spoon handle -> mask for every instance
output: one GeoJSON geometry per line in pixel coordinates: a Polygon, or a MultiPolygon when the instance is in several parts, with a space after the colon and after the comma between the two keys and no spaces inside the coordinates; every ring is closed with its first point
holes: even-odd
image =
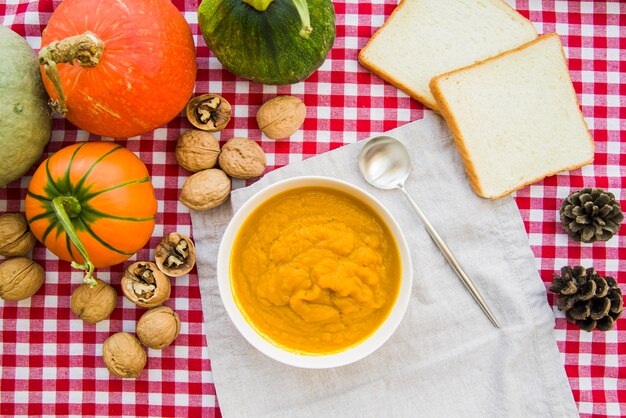
{"type": "Polygon", "coordinates": [[[400,188],[410,203],[425,228],[437,246],[441,251],[458,276],[489,319],[496,328],[500,328],[500,326],[494,315],[477,289],[460,265],[452,253],[422,211],[402,185],[400,188]]]}

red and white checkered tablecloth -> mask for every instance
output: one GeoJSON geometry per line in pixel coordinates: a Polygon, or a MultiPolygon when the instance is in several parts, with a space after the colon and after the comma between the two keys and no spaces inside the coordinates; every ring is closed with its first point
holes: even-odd
{"type": "MultiPolygon", "coordinates": [[[[0,302],[0,416],[220,416],[207,350],[211,335],[205,337],[197,272],[173,280],[172,295],[167,304],[179,313],[182,323],[180,335],[171,346],[161,351],[149,349],[147,367],[137,380],[123,380],[111,376],[100,359],[103,340],[117,331],[135,332],[136,323],[144,311],[123,297],[118,284],[125,264],[97,271],[97,276],[114,285],[120,297],[111,318],[93,326],[74,317],[69,308],[70,295],[83,276],[38,244],[31,255],[46,268],[45,285],[30,299],[18,302],[0,302]]],[[[292,86],[263,86],[238,78],[224,70],[203,42],[195,15],[200,0],[173,0],[190,24],[197,49],[198,74],[195,93],[219,93],[232,103],[234,116],[227,128],[219,134],[222,141],[234,136],[246,136],[258,142],[267,153],[269,170],[333,149],[422,118],[427,109],[359,66],[356,59],[359,50],[396,7],[397,0],[356,0],[334,1],[337,17],[337,39],[324,65],[306,81],[292,86]],[[287,141],[272,142],[262,137],[253,116],[262,102],[278,94],[292,94],[302,98],[308,108],[304,127],[287,141]]],[[[625,200],[626,156],[626,1],[588,1],[520,0],[509,3],[535,23],[540,33],[557,32],[564,43],[575,88],[596,144],[595,164],[550,178],[517,192],[515,197],[525,224],[541,277],[547,285],[556,271],[566,264],[583,264],[615,277],[626,291],[626,230],[606,243],[580,244],[570,241],[558,222],[558,210],[563,199],[571,192],[584,187],[603,187],[625,200]]],[[[626,319],[619,319],[613,331],[587,333],[566,322],[563,314],[554,307],[558,345],[581,416],[626,416],[626,319]]],[[[159,204],[155,231],[148,245],[131,259],[153,259],[153,250],[165,232],[191,233],[189,211],[177,201],[180,188],[189,173],[178,167],[174,155],[176,138],[191,125],[181,116],[151,133],[118,142],[141,156],[151,174],[159,204]]],[[[38,50],[43,29],[60,0],[0,0],[0,24],[11,27],[38,50]]],[[[43,156],[79,141],[102,139],[78,129],[64,119],[55,119],[52,138],[43,156]]],[[[0,212],[23,212],[23,203],[31,172],[20,180],[0,189],[0,212]]],[[[550,294],[545,302],[554,305],[554,297],[550,294]]]]}

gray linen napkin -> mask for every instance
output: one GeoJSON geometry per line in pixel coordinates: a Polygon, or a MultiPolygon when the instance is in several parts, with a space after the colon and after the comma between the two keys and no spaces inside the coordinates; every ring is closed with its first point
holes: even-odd
{"type": "Polygon", "coordinates": [[[361,142],[273,171],[251,186],[233,191],[229,202],[213,210],[192,213],[193,233],[197,246],[199,277],[208,347],[219,404],[225,417],[263,416],[270,417],[412,417],[416,416],[545,417],[578,416],[553,333],[554,316],[546,301],[545,289],[536,269],[523,224],[514,200],[510,197],[494,201],[479,198],[471,190],[458,154],[447,129],[439,117],[434,116],[388,132],[406,144],[413,158],[413,172],[406,187],[437,229],[488,302],[503,327],[499,330],[494,328],[464,287],[421,225],[399,190],[381,191],[368,185],[358,173],[357,158],[361,142]],[[351,365],[329,370],[300,369],[284,365],[265,356],[248,344],[231,323],[220,299],[216,278],[216,259],[221,236],[233,213],[254,193],[277,180],[302,175],[319,175],[335,177],[366,189],[384,204],[402,226],[410,247],[414,268],[414,281],[411,301],[403,321],[393,336],[375,353],[351,365]]]}

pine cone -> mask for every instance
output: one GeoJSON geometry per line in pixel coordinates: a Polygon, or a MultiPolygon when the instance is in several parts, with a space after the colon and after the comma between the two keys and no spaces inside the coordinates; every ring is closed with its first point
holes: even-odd
{"type": "Polygon", "coordinates": [[[623,302],[622,293],[614,278],[609,276],[603,277],[596,273],[593,267],[587,269],[581,266],[566,266],[561,269],[561,276],[554,274],[554,279],[549,289],[552,293],[558,293],[557,306],[560,311],[564,311],[568,321],[574,323],[583,330],[591,331],[595,328],[602,331],[609,331],[613,326],[615,321],[621,316],[623,309],[623,302]]]}
{"type": "Polygon", "coordinates": [[[588,243],[599,241],[606,241],[613,237],[618,231],[621,223],[624,218],[620,205],[613,194],[598,188],[585,188],[569,195],[564,201],[560,210],[560,218],[565,230],[573,240],[588,243]]]}

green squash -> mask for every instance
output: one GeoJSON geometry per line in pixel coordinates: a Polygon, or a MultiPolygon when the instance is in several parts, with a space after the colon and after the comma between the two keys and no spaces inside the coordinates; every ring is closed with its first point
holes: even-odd
{"type": "Polygon", "coordinates": [[[226,69],[237,75],[260,83],[277,85],[292,84],[306,79],[321,66],[334,42],[335,36],[335,14],[332,1],[326,0],[203,0],[198,11],[199,24],[206,43],[226,69]]]}
{"type": "Polygon", "coordinates": [[[36,55],[32,49],[23,38],[8,28],[0,25],[0,98],[0,167],[0,187],[18,179],[26,173],[40,157],[50,138],[52,123],[47,104],[48,98],[42,82],[36,55]]]}

